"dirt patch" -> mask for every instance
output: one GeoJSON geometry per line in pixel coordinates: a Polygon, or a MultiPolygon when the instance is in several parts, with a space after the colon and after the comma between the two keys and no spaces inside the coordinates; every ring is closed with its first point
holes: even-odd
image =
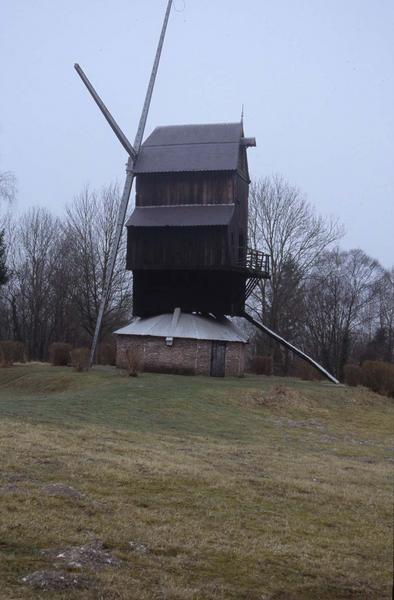
{"type": "Polygon", "coordinates": [[[20,392],[24,394],[57,393],[61,393],[78,387],[78,383],[75,379],[73,373],[41,373],[39,377],[35,372],[19,374],[18,370],[13,370],[9,377],[0,377],[0,387],[7,389],[11,389],[16,392],[20,392]]]}
{"type": "Polygon", "coordinates": [[[26,494],[28,493],[28,489],[20,486],[14,483],[9,483],[2,486],[0,486],[0,495],[17,494],[26,494]]]}
{"type": "Polygon", "coordinates": [[[149,550],[148,546],[142,543],[138,542],[130,541],[129,546],[133,552],[135,552],[138,554],[148,554],[149,550]]]}
{"type": "Polygon", "coordinates": [[[54,561],[55,565],[60,564],[66,564],[67,568],[78,569],[86,568],[90,570],[97,571],[107,567],[118,567],[122,562],[110,552],[104,545],[101,540],[95,540],[87,545],[64,548],[53,551],[45,551],[42,553],[54,561]]]}
{"type": "Polygon", "coordinates": [[[22,578],[22,582],[32,587],[47,591],[62,591],[76,589],[80,589],[90,587],[93,582],[92,578],[79,574],[77,574],[64,571],[48,570],[40,570],[33,573],[22,578]]]}
{"type": "MultiPolygon", "coordinates": [[[[293,428],[302,428],[316,430],[325,431],[326,428],[324,424],[319,421],[315,419],[297,420],[292,419],[285,417],[276,417],[269,419],[276,425],[280,427],[293,428]]],[[[323,436],[321,436],[322,441],[329,441],[323,436]]]]}
{"type": "Polygon", "coordinates": [[[251,389],[242,394],[240,401],[243,405],[267,407],[268,408],[309,408],[313,406],[313,402],[304,396],[302,393],[295,389],[281,385],[278,385],[266,391],[262,391],[258,389],[251,389]]]}
{"type": "Polygon", "coordinates": [[[278,591],[270,595],[263,595],[262,600],[316,600],[317,598],[320,600],[374,600],[382,597],[379,591],[371,588],[368,584],[358,587],[358,586],[334,584],[332,585],[327,584],[326,586],[322,587],[307,586],[295,591],[278,591]]]}
{"type": "Polygon", "coordinates": [[[70,486],[62,483],[52,483],[42,487],[42,491],[47,494],[51,496],[59,496],[69,498],[77,499],[81,499],[85,496],[81,492],[70,486]]]}
{"type": "Polygon", "coordinates": [[[13,472],[4,475],[3,478],[6,482],[11,483],[21,483],[19,482],[28,483],[36,483],[36,480],[31,479],[31,478],[23,473],[13,472]]]}

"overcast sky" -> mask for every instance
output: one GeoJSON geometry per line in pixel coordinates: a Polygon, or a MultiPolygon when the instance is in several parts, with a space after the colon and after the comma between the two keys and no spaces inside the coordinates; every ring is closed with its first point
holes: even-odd
{"type": "MultiPolygon", "coordinates": [[[[394,0],[175,0],[147,125],[146,135],[157,125],[237,121],[245,105],[245,134],[257,137],[257,148],[248,151],[252,179],[279,172],[301,189],[321,214],[337,216],[348,230],[342,244],[345,248],[360,247],[388,267],[393,264],[394,198],[394,0]]],[[[79,62],[127,135],[134,139],[167,0],[2,0],[0,11],[0,170],[12,170],[18,178],[18,210],[41,204],[60,215],[65,204],[88,183],[95,188],[115,180],[123,184],[126,155],[73,69],[74,62],[79,62]]]]}

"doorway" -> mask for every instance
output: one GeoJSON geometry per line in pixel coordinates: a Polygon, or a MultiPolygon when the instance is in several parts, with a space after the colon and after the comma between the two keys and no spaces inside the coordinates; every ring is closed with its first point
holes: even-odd
{"type": "Polygon", "coordinates": [[[214,377],[225,377],[225,367],[226,347],[227,343],[223,341],[212,341],[211,367],[210,375],[214,377]]]}

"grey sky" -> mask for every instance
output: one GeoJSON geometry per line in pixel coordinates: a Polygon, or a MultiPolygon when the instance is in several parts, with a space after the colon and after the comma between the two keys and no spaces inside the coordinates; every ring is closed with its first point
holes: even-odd
{"type": "MultiPolygon", "coordinates": [[[[362,248],[388,267],[393,264],[394,196],[394,1],[384,0],[175,0],[146,131],[163,124],[238,121],[244,102],[246,135],[256,135],[258,147],[249,151],[251,174],[257,179],[273,172],[282,173],[290,182],[300,187],[321,214],[337,216],[348,230],[342,246],[362,248]]],[[[3,0],[0,11],[0,170],[13,170],[18,178],[18,210],[41,204],[60,214],[64,206],[88,182],[93,188],[117,179],[123,185],[125,153],[73,69],[74,62],[79,62],[128,136],[134,138],[167,0],[3,0]]]]}

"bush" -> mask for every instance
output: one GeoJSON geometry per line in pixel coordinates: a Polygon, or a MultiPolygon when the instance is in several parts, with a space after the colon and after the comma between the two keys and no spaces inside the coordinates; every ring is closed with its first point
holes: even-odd
{"type": "Polygon", "coordinates": [[[116,346],[111,343],[101,343],[98,348],[97,357],[97,364],[106,365],[116,365],[116,346]]]}
{"type": "Polygon", "coordinates": [[[25,345],[23,342],[19,341],[13,341],[12,344],[14,356],[14,362],[26,363],[26,350],[25,345]]]}
{"type": "Polygon", "coordinates": [[[294,366],[294,376],[306,381],[315,381],[320,379],[320,376],[316,368],[304,360],[300,359],[296,359],[294,366]]]}
{"type": "Polygon", "coordinates": [[[364,385],[364,381],[365,379],[363,371],[361,367],[353,364],[349,364],[344,366],[344,377],[346,385],[353,386],[364,385]]]}
{"type": "Polygon", "coordinates": [[[89,369],[90,355],[90,349],[83,347],[82,348],[78,348],[71,350],[70,354],[71,358],[71,365],[77,372],[81,372],[89,369]]]}
{"type": "Polygon", "coordinates": [[[141,362],[140,355],[137,349],[132,347],[128,347],[125,354],[126,360],[126,368],[128,375],[134,377],[138,376],[138,375],[141,370],[142,363],[141,362]]]}
{"type": "Polygon", "coordinates": [[[252,362],[252,371],[257,374],[268,375],[266,376],[271,376],[273,372],[273,360],[272,356],[255,356],[252,362]]]}
{"type": "Polygon", "coordinates": [[[25,347],[23,343],[18,341],[7,340],[0,342],[0,367],[6,367],[11,366],[15,362],[26,362],[25,347]]]}
{"type": "Polygon", "coordinates": [[[362,370],[364,379],[364,383],[368,388],[377,393],[391,397],[394,397],[394,364],[381,361],[365,361],[362,365],[362,370]]]}
{"type": "Polygon", "coordinates": [[[12,347],[11,347],[9,342],[5,341],[1,341],[3,342],[0,342],[0,366],[3,367],[7,367],[12,366],[13,362],[14,362],[13,357],[12,347]]]}
{"type": "Polygon", "coordinates": [[[49,359],[52,365],[57,366],[65,366],[69,365],[70,361],[70,353],[72,349],[72,345],[68,343],[55,342],[50,345],[49,350],[49,359]]]}

